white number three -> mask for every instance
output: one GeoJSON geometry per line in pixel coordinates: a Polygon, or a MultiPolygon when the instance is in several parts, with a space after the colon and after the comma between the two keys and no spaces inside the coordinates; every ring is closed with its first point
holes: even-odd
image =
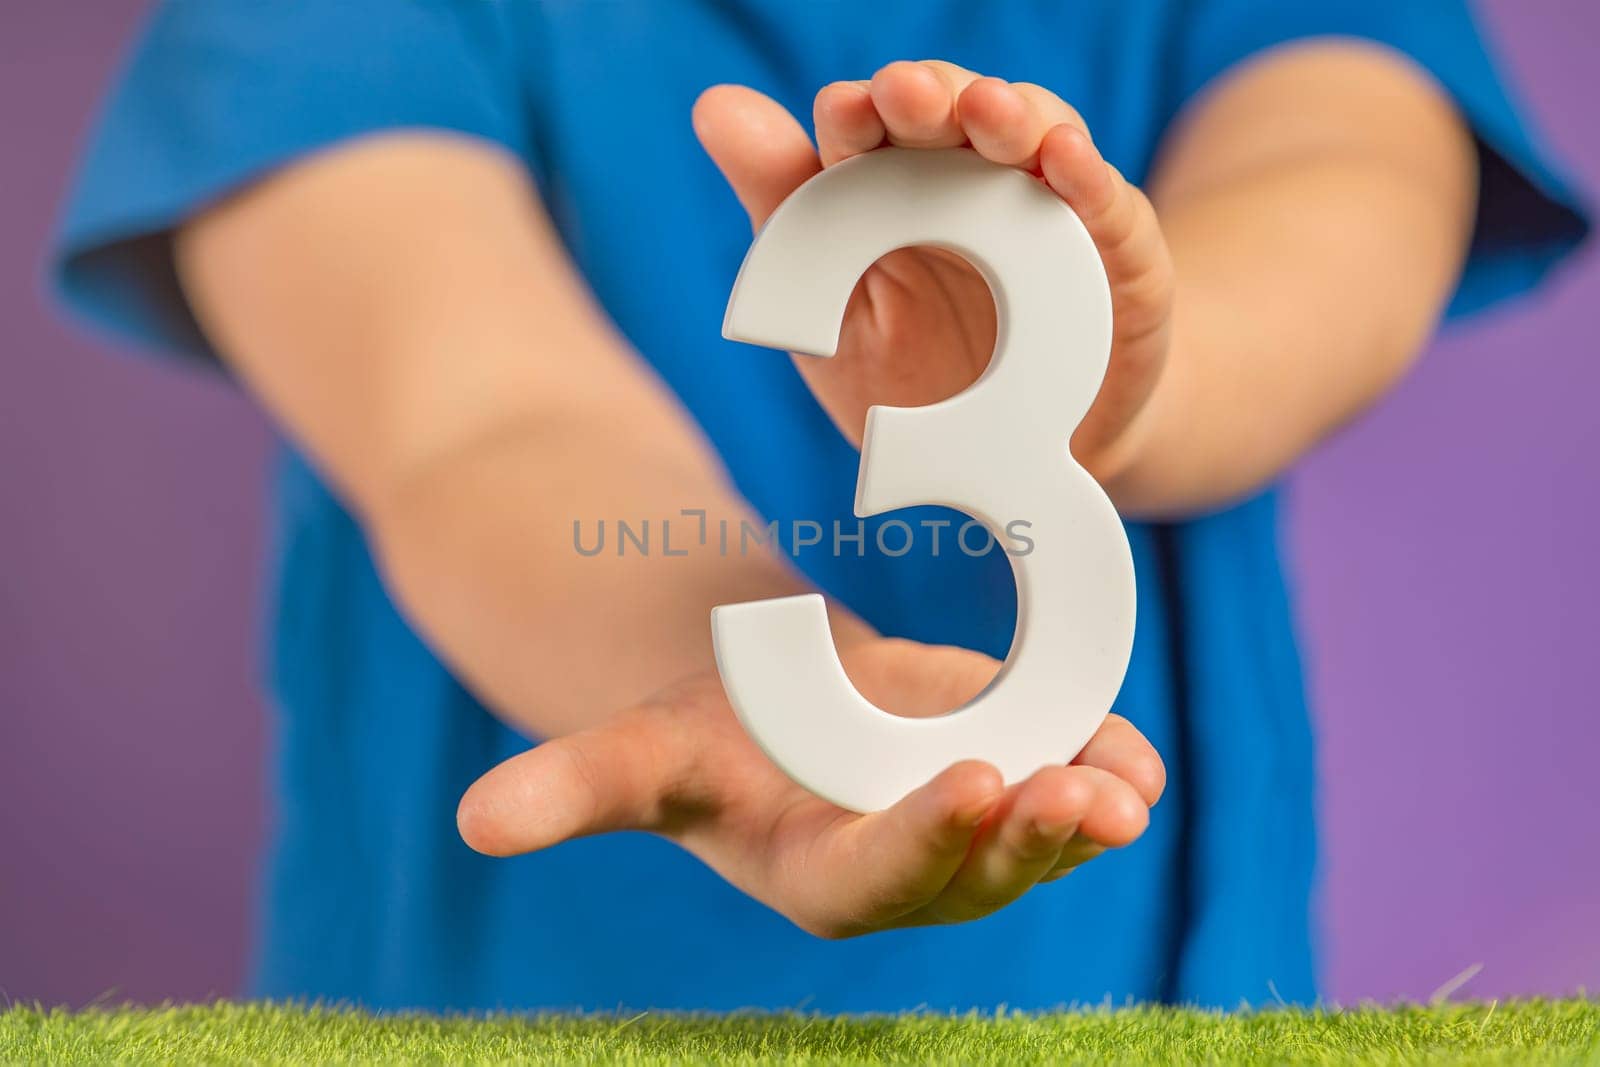
{"type": "Polygon", "coordinates": [[[978,381],[954,398],[920,408],[872,407],[865,428],[854,512],[862,517],[919,504],[952,506],[983,522],[997,539],[1015,519],[1031,523],[1032,551],[1011,555],[1019,605],[1013,646],[996,680],[968,705],[944,716],[916,720],[885,713],[858,694],[838,661],[821,596],[814,594],[716,607],[711,614],[717,665],[733,709],[763,751],[798,783],[835,804],[863,813],[887,807],[955,762],[977,758],[995,765],[1010,783],[1075,756],[1098,728],[1121,686],[1133,642],[1135,599],[1132,556],[1118,517],[1099,485],[1070,457],[1068,439],[1094,399],[1106,369],[1111,341],[1111,307],[1106,277],[1093,242],[1072,210],[1034,178],[961,149],[931,151],[885,148],[831,167],[802,186],[780,206],[754,240],[733,288],[722,332],[730,339],[824,357],[835,353],[846,301],[865,269],[888,251],[912,245],[939,245],[966,256],[987,279],[998,310],[998,335],[991,365],[978,381]]]}

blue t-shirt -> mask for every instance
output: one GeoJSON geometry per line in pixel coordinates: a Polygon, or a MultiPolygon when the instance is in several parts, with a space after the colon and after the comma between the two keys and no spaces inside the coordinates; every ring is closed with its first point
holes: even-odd
{"type": "MultiPolygon", "coordinates": [[[[277,734],[277,808],[253,993],[355,1000],[373,1007],[719,1009],[796,1006],[825,1011],[1021,1007],[1135,998],[1220,1005],[1315,998],[1310,906],[1315,852],[1311,737],[1278,550],[1276,493],[1180,525],[1129,525],[1139,582],[1137,638],[1117,709],[1140,726],[1167,759],[1171,786],[1143,839],[979,922],[829,943],[804,934],[670,844],[640,833],[605,836],[506,861],[473,855],[456,836],[455,802],[476,775],[529,744],[485,711],[396,614],[356,524],[304,459],[286,447],[276,483],[277,528],[268,670],[277,734]]],[[[1138,182],[1176,112],[1214,77],[1247,56],[1289,39],[1331,34],[1373,38],[1411,55],[1452,93],[1480,139],[1484,187],[1473,254],[1453,307],[1460,312],[1530,286],[1586,231],[1571,195],[1530,144],[1462,7],[1372,0],[1300,4],[1152,0],[1041,4],[514,0],[170,0],[155,11],[97,126],[60,233],[57,276],[66,301],[87,316],[168,351],[209,355],[175,281],[168,240],[173,227],[206,204],[296,158],[367,132],[403,127],[443,128],[500,144],[527,163],[572,256],[611,317],[705,428],[742,492],[766,518],[852,523],[856,459],[784,359],[721,341],[720,315],[749,238],[745,217],[690,132],[690,103],[713,82],[749,83],[806,117],[813,92],[829,80],[864,77],[894,58],[941,57],[1002,78],[1040,82],[1080,108],[1108,158],[1138,182]]],[[[1005,653],[1014,621],[1014,586],[1003,556],[972,558],[919,541],[907,556],[806,551],[799,562],[811,579],[887,633],[1005,653]]]]}

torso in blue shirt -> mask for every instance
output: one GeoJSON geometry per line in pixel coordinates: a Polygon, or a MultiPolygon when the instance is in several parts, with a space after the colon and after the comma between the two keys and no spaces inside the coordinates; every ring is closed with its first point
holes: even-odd
{"type": "MultiPolygon", "coordinates": [[[[279,527],[269,677],[278,720],[278,805],[255,993],[357,1000],[370,1006],[715,1009],[790,1005],[825,1011],[1056,1005],[1080,1000],[1179,999],[1215,1004],[1314,997],[1308,910],[1314,856],[1309,732],[1277,552],[1273,495],[1177,528],[1128,527],[1139,579],[1137,641],[1117,709],[1141,727],[1167,759],[1172,783],[1144,839],[980,922],[828,943],[802,933],[668,843],[634,833],[606,836],[507,861],[476,856],[459,841],[452,818],[459,794],[484,769],[527,746],[465,692],[394,611],[355,523],[301,458],[286,452],[277,483],[279,527]]],[[[495,140],[525,159],[578,266],[616,323],[705,428],[743,493],[769,519],[853,523],[856,460],[784,359],[722,341],[721,310],[750,236],[744,216],[693,138],[687,117],[696,94],[716,81],[752,84],[804,116],[822,83],[865,76],[893,58],[938,57],[1054,90],[1082,110],[1106,156],[1137,181],[1183,100],[1231,62],[1278,39],[1330,30],[1372,34],[1423,55],[1515,166],[1534,166],[1463,17],[1397,17],[1379,2],[1332,5],[1318,18],[1218,4],[508,3],[356,2],[268,5],[196,0],[168,4],[156,17],[99,132],[62,238],[66,294],[94,314],[184,349],[205,347],[173,295],[159,234],[207,199],[297,155],[373,129],[433,125],[495,140]]],[[[822,546],[798,555],[805,573],[884,632],[1005,654],[1015,594],[1006,562],[919,544],[900,559],[871,550],[861,557],[822,546]]],[[[1486,292],[1519,284],[1511,260],[1501,280],[1478,278],[1486,292]]]]}

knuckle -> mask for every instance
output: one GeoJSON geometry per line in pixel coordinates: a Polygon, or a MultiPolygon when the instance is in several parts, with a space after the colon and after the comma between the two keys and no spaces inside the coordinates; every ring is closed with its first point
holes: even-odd
{"type": "Polygon", "coordinates": [[[1056,123],[1064,122],[1076,127],[1085,133],[1089,132],[1081,112],[1053,91],[1039,84],[1030,82],[1015,82],[1011,85],[1032,104],[1036,110],[1056,123]]]}
{"type": "MultiPolygon", "coordinates": [[[[1131,304],[1150,307],[1161,311],[1157,321],[1164,321],[1164,309],[1174,296],[1176,283],[1172,272],[1162,261],[1152,261],[1115,280],[1117,294],[1124,306],[1131,304]]],[[[1136,324],[1130,321],[1124,324],[1131,328],[1136,324]]]]}
{"type": "Polygon", "coordinates": [[[889,62],[875,71],[870,81],[874,86],[880,85],[884,79],[897,78],[917,72],[922,65],[914,61],[901,59],[889,62]]]}
{"type": "Polygon", "coordinates": [[[919,65],[931,71],[953,90],[961,84],[975,79],[976,75],[967,69],[949,61],[937,59],[927,59],[919,61],[919,65]]]}
{"type": "Polygon", "coordinates": [[[1132,210],[1124,194],[1114,184],[1101,204],[1091,209],[1096,219],[1102,249],[1107,255],[1122,256],[1129,254],[1129,244],[1139,236],[1138,216],[1132,210]]]}

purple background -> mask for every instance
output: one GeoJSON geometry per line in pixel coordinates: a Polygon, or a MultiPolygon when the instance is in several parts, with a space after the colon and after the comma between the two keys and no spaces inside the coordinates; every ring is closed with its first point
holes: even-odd
{"type": "MultiPolygon", "coordinates": [[[[75,146],[142,0],[10,5],[0,19],[0,354],[0,832],[0,995],[79,1004],[93,997],[194,998],[237,991],[244,970],[256,851],[265,823],[264,714],[257,688],[255,597],[263,545],[266,426],[246,401],[217,382],[144,360],[119,358],[59,322],[40,293],[39,259],[75,146]]],[[[1600,263],[1592,253],[1536,298],[1477,320],[1442,339],[1417,373],[1371,417],[1312,456],[1294,482],[1291,537],[1322,747],[1328,994],[1334,999],[1423,997],[1471,966],[1483,965],[1463,993],[1484,996],[1600,988],[1600,808],[1590,787],[1600,746],[1596,526],[1600,519],[1600,358],[1592,342],[1600,263]]],[[[1492,0],[1482,10],[1532,115],[1588,188],[1600,188],[1600,134],[1592,120],[1600,5],[1492,0]]]]}

